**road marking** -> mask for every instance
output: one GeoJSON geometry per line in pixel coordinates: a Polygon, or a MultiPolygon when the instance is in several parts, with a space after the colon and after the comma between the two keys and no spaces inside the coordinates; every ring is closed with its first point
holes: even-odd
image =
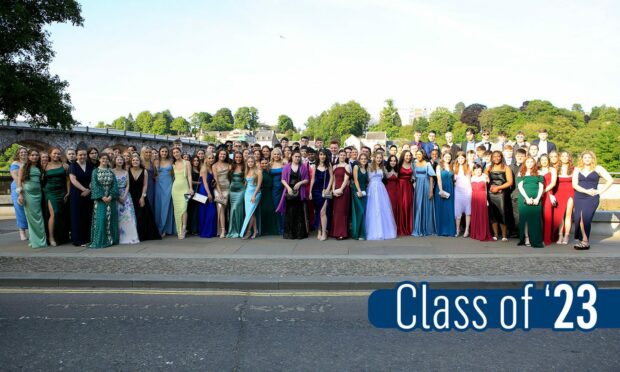
{"type": "Polygon", "coordinates": [[[230,290],[148,290],[126,289],[56,289],[0,288],[0,294],[123,294],[146,295],[172,295],[195,296],[236,296],[259,297],[362,297],[370,295],[371,291],[252,291],[230,290]]]}

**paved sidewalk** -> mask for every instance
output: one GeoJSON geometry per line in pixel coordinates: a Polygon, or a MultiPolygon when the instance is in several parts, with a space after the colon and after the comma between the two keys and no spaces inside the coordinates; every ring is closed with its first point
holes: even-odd
{"type": "Polygon", "coordinates": [[[13,221],[0,221],[0,285],[8,285],[161,287],[262,288],[266,289],[289,288],[317,289],[322,288],[346,289],[388,287],[401,280],[426,280],[447,286],[466,286],[493,285],[514,286],[528,280],[594,280],[604,286],[620,286],[620,237],[595,238],[590,251],[575,251],[571,245],[563,246],[552,245],[542,249],[517,246],[514,238],[508,242],[480,242],[465,238],[429,237],[422,238],[406,237],[388,241],[318,240],[313,238],[297,241],[285,240],[280,237],[263,237],[252,240],[189,237],[183,241],[170,236],[163,240],[96,250],[67,245],[42,249],[29,249],[7,225],[13,221]]]}

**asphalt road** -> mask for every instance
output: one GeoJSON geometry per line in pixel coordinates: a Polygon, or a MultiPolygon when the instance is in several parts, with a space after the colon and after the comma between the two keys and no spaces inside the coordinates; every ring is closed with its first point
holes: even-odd
{"type": "Polygon", "coordinates": [[[77,370],[81,371],[144,370],[244,370],[302,370],[313,371],[336,370],[576,370],[619,371],[620,367],[620,330],[598,330],[591,332],[555,332],[544,330],[505,332],[501,331],[428,333],[416,331],[410,333],[372,328],[367,319],[367,296],[362,293],[290,293],[276,292],[276,296],[268,296],[264,293],[148,291],[99,291],[87,290],[61,291],[9,289],[0,289],[0,370],[77,370]]]}

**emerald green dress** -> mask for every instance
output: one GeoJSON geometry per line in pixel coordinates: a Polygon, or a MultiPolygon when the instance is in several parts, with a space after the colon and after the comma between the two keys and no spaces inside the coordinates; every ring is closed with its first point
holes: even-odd
{"type": "Polygon", "coordinates": [[[229,238],[239,238],[241,233],[242,228],[245,215],[244,214],[244,173],[233,173],[229,191],[229,220],[228,233],[226,236],[229,238]]]}
{"type": "Polygon", "coordinates": [[[260,233],[262,236],[271,235],[279,235],[278,230],[277,215],[275,211],[276,207],[273,198],[272,190],[273,186],[273,180],[269,171],[263,169],[262,173],[263,177],[261,188],[261,192],[262,198],[259,205],[258,221],[257,221],[260,233]]]}
{"type": "MultiPolygon", "coordinates": [[[[519,241],[518,245],[525,245],[525,227],[527,224],[529,240],[532,247],[540,248],[544,247],[543,241],[542,220],[542,201],[537,205],[527,205],[521,193],[519,193],[518,198],[519,224],[519,241]]],[[[526,176],[517,178],[517,186],[521,182],[523,182],[523,188],[528,197],[534,198],[538,195],[539,185],[544,184],[544,180],[542,176],[526,176]]]]}
{"type": "Polygon", "coordinates": [[[93,172],[90,186],[91,192],[91,197],[94,201],[91,235],[91,248],[105,248],[119,243],[118,216],[117,199],[119,195],[117,184],[116,177],[111,169],[104,169],[96,168],[93,172]],[[107,204],[102,201],[102,197],[111,196],[112,198],[111,202],[107,204]]]}
{"type": "Polygon", "coordinates": [[[22,184],[24,203],[24,211],[28,225],[29,235],[29,246],[33,248],[39,248],[46,247],[47,245],[45,226],[42,210],[41,170],[37,167],[31,167],[29,173],[29,178],[22,184]]]}
{"type": "MultiPolygon", "coordinates": [[[[352,179],[351,184],[352,214],[351,221],[351,239],[366,239],[365,222],[365,214],[366,210],[367,196],[358,197],[357,193],[358,191],[354,181],[352,179]]],[[[357,169],[357,176],[360,187],[360,191],[366,191],[368,180],[368,173],[362,173],[359,167],[357,169]]]]}
{"type": "Polygon", "coordinates": [[[67,222],[69,221],[69,207],[65,200],[65,196],[67,193],[67,174],[63,166],[57,168],[48,170],[45,172],[44,195],[45,199],[44,201],[46,216],[49,220],[48,202],[50,204],[54,213],[54,228],[53,235],[56,243],[59,245],[69,242],[69,234],[70,228],[67,222]]]}

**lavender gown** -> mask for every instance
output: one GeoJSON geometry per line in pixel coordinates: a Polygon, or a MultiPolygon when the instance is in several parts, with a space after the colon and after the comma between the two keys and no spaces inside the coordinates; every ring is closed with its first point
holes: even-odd
{"type": "Polygon", "coordinates": [[[383,171],[379,168],[376,172],[368,171],[369,181],[366,191],[367,193],[367,203],[365,219],[366,240],[383,240],[396,238],[397,234],[396,225],[392,211],[390,199],[386,189],[382,182],[383,176],[383,171]]]}

